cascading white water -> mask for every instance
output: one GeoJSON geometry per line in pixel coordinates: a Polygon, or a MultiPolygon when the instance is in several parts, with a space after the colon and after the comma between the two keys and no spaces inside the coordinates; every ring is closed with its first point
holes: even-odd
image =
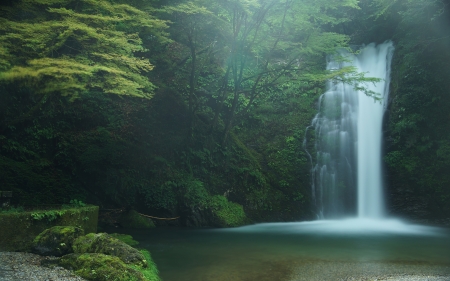
{"type": "Polygon", "coordinates": [[[349,62],[336,61],[332,59],[328,62],[327,69],[336,70],[345,66],[354,65],[359,72],[365,73],[366,77],[380,78],[381,82],[362,84],[367,90],[378,93],[381,100],[377,101],[373,98],[347,84],[329,82],[328,90],[319,100],[319,112],[314,119],[311,127],[315,127],[316,141],[315,148],[317,152],[316,163],[312,170],[313,175],[312,180],[313,194],[319,218],[335,218],[352,216],[356,215],[360,218],[380,218],[384,217],[383,187],[381,158],[382,138],[382,121],[388,97],[390,66],[394,48],[392,42],[387,42],[379,45],[371,44],[362,48],[358,55],[346,53],[340,54],[349,59],[349,62]]]}
{"type": "Polygon", "coordinates": [[[365,96],[359,97],[358,123],[358,148],[357,152],[358,158],[358,216],[361,217],[379,218],[384,216],[384,207],[382,177],[381,157],[382,135],[382,122],[388,99],[390,76],[390,67],[393,51],[393,46],[391,42],[376,47],[371,44],[362,51],[355,63],[359,70],[363,72],[368,72],[368,76],[384,79],[376,84],[367,84],[368,89],[381,94],[382,99],[380,103],[376,103],[369,97],[365,96]]]}

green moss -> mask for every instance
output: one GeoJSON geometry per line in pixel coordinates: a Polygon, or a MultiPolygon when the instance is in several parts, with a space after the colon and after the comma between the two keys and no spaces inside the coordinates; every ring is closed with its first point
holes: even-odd
{"type": "Polygon", "coordinates": [[[134,240],[132,236],[130,235],[115,233],[111,233],[113,234],[109,234],[110,236],[123,242],[127,244],[128,245],[133,247],[138,245],[139,243],[138,241],[134,240]]]}
{"type": "Polygon", "coordinates": [[[48,219],[37,220],[32,217],[31,213],[48,212],[52,210],[28,212],[4,213],[0,213],[0,251],[24,251],[29,250],[35,238],[43,231],[54,226],[76,226],[82,228],[85,233],[93,232],[97,232],[98,210],[98,206],[85,206],[87,207],[79,208],[65,209],[63,214],[51,221],[47,220],[48,219]]]}
{"type": "Polygon", "coordinates": [[[62,257],[59,263],[63,267],[74,270],[76,274],[88,280],[102,281],[106,280],[131,281],[160,281],[157,268],[151,257],[150,253],[146,250],[137,250],[122,242],[112,237],[115,236],[128,241],[134,241],[130,235],[115,234],[112,236],[105,233],[95,234],[91,234],[78,238],[74,244],[75,254],[70,254],[62,257]],[[85,253],[80,253],[79,250],[86,251],[85,253]]]}
{"type": "Polygon", "coordinates": [[[220,226],[229,227],[233,227],[243,225],[249,221],[244,212],[243,207],[239,204],[233,202],[229,202],[226,197],[219,195],[215,195],[211,199],[210,207],[212,211],[214,216],[218,219],[220,226]]]}
{"type": "Polygon", "coordinates": [[[119,223],[125,228],[129,228],[146,229],[155,227],[154,223],[150,220],[140,215],[137,211],[133,210],[130,211],[122,215],[119,219],[119,223]]]}
{"type": "Polygon", "coordinates": [[[65,254],[72,253],[72,245],[76,238],[77,238],[85,234],[82,228],[71,226],[55,226],[45,230],[36,237],[33,242],[32,249],[33,252],[42,255],[46,255],[61,256],[65,254]]]}
{"type": "Polygon", "coordinates": [[[136,265],[140,267],[144,267],[147,265],[144,256],[136,249],[105,233],[93,234],[95,233],[90,233],[90,234],[77,238],[73,244],[73,248],[74,252],[79,254],[86,253],[99,253],[116,256],[121,259],[124,263],[136,265]]]}
{"type": "Polygon", "coordinates": [[[74,270],[75,274],[88,280],[99,281],[147,281],[143,274],[139,271],[126,265],[118,257],[97,253],[85,253],[83,254],[70,254],[61,258],[60,265],[66,268],[74,270]]]}
{"type": "Polygon", "coordinates": [[[153,261],[149,252],[150,251],[144,250],[140,250],[140,252],[144,255],[145,259],[147,262],[147,267],[143,268],[141,267],[133,266],[131,267],[141,272],[148,281],[160,281],[159,274],[158,270],[155,263],[153,261]]]}

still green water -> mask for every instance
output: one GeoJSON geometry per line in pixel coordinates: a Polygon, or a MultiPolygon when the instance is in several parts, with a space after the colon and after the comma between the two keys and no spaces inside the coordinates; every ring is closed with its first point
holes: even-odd
{"type": "Polygon", "coordinates": [[[138,230],[126,232],[140,242],[140,246],[150,251],[164,281],[181,281],[185,280],[208,281],[240,280],[244,281],[285,280],[340,280],[346,276],[387,274],[391,275],[424,274],[431,274],[450,277],[450,234],[449,229],[422,226],[406,225],[396,221],[365,223],[355,220],[327,221],[296,223],[269,223],[230,229],[198,229],[158,228],[144,231],[138,230]]]}

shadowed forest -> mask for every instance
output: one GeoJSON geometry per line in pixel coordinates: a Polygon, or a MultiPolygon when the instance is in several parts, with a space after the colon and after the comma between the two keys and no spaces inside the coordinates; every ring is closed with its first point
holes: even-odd
{"type": "Polygon", "coordinates": [[[184,226],[236,226],[252,222],[305,220],[315,218],[311,197],[311,163],[304,146],[314,155],[314,133],[306,130],[317,111],[320,97],[328,80],[340,81],[359,87],[373,80],[350,67],[332,72],[325,70],[327,56],[341,49],[355,50],[358,45],[392,40],[395,46],[387,114],[384,123],[384,162],[387,204],[390,214],[428,222],[448,222],[450,215],[450,9],[447,2],[439,0],[216,0],[132,0],[13,0],[0,3],[0,189],[14,192],[11,202],[15,207],[51,204],[66,204],[73,200],[99,205],[101,209],[133,209],[156,217],[180,217],[167,223],[184,226]]]}

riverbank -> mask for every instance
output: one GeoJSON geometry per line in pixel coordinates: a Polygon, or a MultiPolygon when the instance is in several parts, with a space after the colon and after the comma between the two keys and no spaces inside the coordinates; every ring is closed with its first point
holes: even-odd
{"type": "MultiPolygon", "coordinates": [[[[322,281],[326,280],[333,281],[370,281],[374,280],[393,281],[450,281],[450,265],[437,265],[422,263],[402,263],[394,262],[390,263],[362,262],[344,262],[311,260],[299,262],[283,262],[272,264],[268,268],[270,272],[260,272],[256,274],[245,274],[241,275],[238,271],[233,274],[228,274],[219,280],[236,281],[263,281],[267,280],[276,281],[281,281],[286,280],[286,275],[290,275],[288,281],[322,281]]],[[[55,259],[55,257],[44,257],[30,253],[16,252],[0,252],[0,281],[21,281],[25,280],[30,281],[83,281],[87,280],[77,276],[71,271],[59,267],[49,268],[40,265],[42,261],[50,261],[55,259]]],[[[207,281],[220,281],[215,278],[207,281]]]]}
{"type": "Polygon", "coordinates": [[[328,261],[312,260],[293,264],[294,269],[292,272],[290,281],[319,281],[328,280],[351,281],[371,281],[375,280],[398,281],[450,281],[450,265],[439,265],[424,263],[385,262],[346,262],[328,261]]]}
{"type": "Polygon", "coordinates": [[[19,252],[0,252],[0,281],[54,281],[85,281],[86,279],[76,276],[73,272],[60,267],[49,268],[40,265],[42,261],[50,261],[55,259],[55,257],[45,257],[29,253],[19,252]]]}
{"type": "MultiPolygon", "coordinates": [[[[186,280],[219,281],[376,281],[450,281],[450,265],[421,264],[397,262],[366,262],[313,260],[309,259],[305,260],[288,260],[283,260],[273,261],[264,263],[264,267],[232,267],[220,265],[214,265],[197,269],[202,270],[201,274],[194,274],[202,277],[194,279],[190,276],[186,280]]],[[[172,277],[167,279],[174,280],[172,277]]]]}

